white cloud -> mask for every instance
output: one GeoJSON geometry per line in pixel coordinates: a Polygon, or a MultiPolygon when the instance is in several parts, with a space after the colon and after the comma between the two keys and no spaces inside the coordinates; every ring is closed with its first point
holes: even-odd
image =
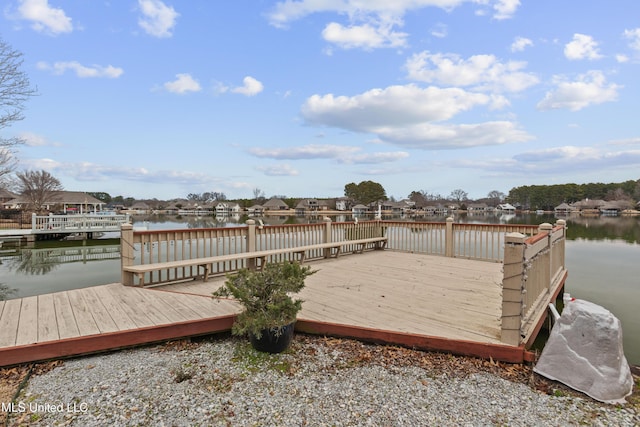
{"type": "Polygon", "coordinates": [[[507,101],[502,97],[470,92],[455,88],[440,89],[436,87],[420,88],[414,85],[405,85],[372,90],[352,97],[328,95],[314,95],[306,100],[301,112],[304,118],[311,124],[342,128],[350,131],[371,133],[376,135],[385,142],[422,149],[458,148],[482,145],[491,145],[528,140],[532,137],[510,122],[492,122],[476,124],[446,125],[433,123],[448,120],[460,113],[479,106],[492,107],[505,105],[507,101]]]}
{"type": "Polygon", "coordinates": [[[364,1],[358,0],[287,0],[277,3],[268,17],[270,24],[277,27],[285,27],[289,23],[303,18],[311,14],[332,12],[347,16],[351,19],[360,19],[364,16],[371,16],[400,18],[410,11],[430,7],[436,7],[448,12],[465,3],[470,3],[482,6],[493,3],[494,19],[504,19],[512,16],[520,4],[520,0],[395,0],[391,1],[379,0],[364,1]]]}
{"type": "Polygon", "coordinates": [[[171,37],[173,28],[176,24],[176,20],[180,16],[173,7],[168,6],[159,0],[139,0],[138,2],[142,15],[138,21],[139,26],[144,29],[146,33],[155,37],[164,38],[171,37]]]}
{"type": "Polygon", "coordinates": [[[528,47],[529,47],[533,46],[533,42],[530,39],[518,36],[511,45],[511,51],[514,52],[518,52],[523,51],[528,47]]]}
{"type": "Polygon", "coordinates": [[[23,19],[32,22],[31,27],[38,32],[43,32],[55,35],[63,33],[69,33],[73,31],[72,19],[67,16],[63,9],[51,7],[48,3],[48,0],[21,0],[18,9],[18,15],[19,19],[23,19]]]}
{"type": "Polygon", "coordinates": [[[99,65],[85,66],[76,61],[58,62],[52,64],[42,61],[37,63],[37,68],[41,70],[51,71],[57,75],[62,75],[68,70],[75,72],[76,76],[82,78],[118,78],[124,73],[123,69],[109,65],[105,67],[99,65]]]}
{"type": "Polygon", "coordinates": [[[58,143],[48,141],[45,137],[31,132],[23,132],[18,135],[19,139],[23,141],[25,145],[31,147],[54,146],[60,146],[60,144],[58,143]]]}
{"type": "Polygon", "coordinates": [[[618,90],[622,87],[613,83],[607,83],[606,78],[601,71],[591,71],[585,74],[579,75],[575,81],[567,81],[563,76],[557,76],[553,79],[556,86],[554,90],[547,92],[543,100],[536,105],[539,110],[562,109],[568,109],[572,111],[577,111],[594,104],[598,104],[615,101],[618,96],[618,90]]]}
{"type": "Polygon", "coordinates": [[[577,33],[573,35],[573,40],[565,45],[564,53],[566,57],[571,60],[580,60],[584,59],[595,60],[602,58],[602,56],[598,51],[598,44],[591,36],[577,33]]]}
{"type": "Polygon", "coordinates": [[[495,121],[473,124],[450,124],[446,125],[425,123],[399,128],[379,129],[378,134],[382,140],[387,142],[410,148],[432,150],[469,148],[473,147],[499,145],[516,142],[524,142],[534,138],[526,132],[519,128],[515,123],[506,121],[495,121]]]}
{"type": "Polygon", "coordinates": [[[397,152],[385,152],[361,153],[362,149],[359,147],[324,144],[311,144],[303,146],[280,148],[251,148],[248,153],[260,158],[268,158],[280,160],[300,160],[323,159],[333,159],[340,163],[355,164],[371,164],[392,162],[406,158],[409,154],[401,151],[397,152]]]}
{"type": "Polygon", "coordinates": [[[477,90],[517,92],[524,90],[538,83],[539,79],[534,74],[521,71],[527,66],[526,62],[518,61],[500,62],[494,55],[474,55],[465,60],[455,54],[444,54],[440,53],[432,54],[427,51],[415,54],[406,61],[405,65],[410,79],[430,83],[436,83],[448,86],[469,86],[477,90]]]}
{"type": "Polygon", "coordinates": [[[493,18],[499,20],[508,19],[512,18],[520,4],[520,0],[497,0],[493,7],[495,12],[493,18]]]}
{"type": "Polygon", "coordinates": [[[246,76],[243,80],[243,86],[237,87],[230,90],[234,93],[241,94],[247,96],[254,96],[263,91],[264,87],[262,83],[256,79],[250,76],[246,76]]]}
{"type": "Polygon", "coordinates": [[[640,51],[640,28],[634,28],[636,29],[629,30],[625,30],[623,34],[625,38],[629,39],[630,41],[629,46],[633,49],[637,51],[640,51]]]}
{"type": "Polygon", "coordinates": [[[393,162],[401,160],[409,157],[409,153],[402,151],[398,151],[394,152],[379,152],[358,154],[351,157],[346,157],[339,160],[343,163],[366,164],[376,164],[393,162]]]}
{"type": "Polygon", "coordinates": [[[431,35],[437,38],[443,38],[447,37],[448,33],[448,28],[446,24],[442,23],[438,23],[434,25],[430,31],[431,35]]]}
{"type": "Polygon", "coordinates": [[[198,81],[193,78],[190,74],[186,73],[176,74],[176,80],[164,83],[164,88],[169,92],[179,94],[185,94],[189,92],[197,92],[201,91],[201,87],[198,81]]]}
{"type": "Polygon", "coordinates": [[[277,148],[270,149],[266,148],[253,148],[249,150],[249,153],[257,157],[265,158],[299,160],[302,159],[338,159],[352,154],[360,149],[357,147],[353,147],[334,145],[314,144],[297,147],[277,148]]]}
{"type": "MultiPolygon", "coordinates": [[[[327,25],[323,32],[324,39],[345,49],[361,48],[368,50],[376,48],[403,47],[407,45],[408,34],[396,31],[395,28],[404,26],[403,17],[409,11],[430,7],[437,7],[448,11],[466,2],[474,3],[483,6],[488,4],[488,0],[395,0],[391,1],[333,0],[285,0],[277,3],[268,17],[270,24],[279,28],[284,28],[291,22],[298,20],[315,13],[334,13],[347,17],[348,25],[332,22],[327,25]]],[[[493,0],[494,19],[503,19],[510,18],[515,12],[520,3],[520,0],[493,0]]],[[[431,34],[437,37],[443,37],[446,33],[446,27],[443,32],[439,30],[431,34]]],[[[327,48],[326,53],[331,54],[332,50],[327,48]]]]}
{"type": "Polygon", "coordinates": [[[322,33],[323,38],[327,41],[335,44],[344,49],[349,49],[360,48],[366,50],[388,47],[392,48],[397,47],[402,47],[406,45],[407,34],[393,31],[391,25],[385,25],[373,26],[368,24],[345,27],[338,23],[332,22],[327,25],[322,33]]]}
{"type": "Polygon", "coordinates": [[[269,176],[296,176],[300,173],[289,165],[285,164],[280,164],[282,165],[262,166],[256,167],[256,170],[260,171],[269,176]]]}
{"type": "Polygon", "coordinates": [[[604,173],[621,169],[637,170],[640,165],[640,150],[612,151],[592,147],[560,146],[516,154],[510,158],[493,158],[489,160],[477,159],[467,159],[450,162],[448,166],[482,170],[493,176],[524,176],[529,177],[533,175],[540,177],[547,176],[557,178],[567,174],[573,174],[577,171],[592,173],[600,172],[604,173]]]}
{"type": "Polygon", "coordinates": [[[338,127],[361,132],[373,132],[377,129],[389,126],[408,125],[424,122],[448,120],[457,114],[477,106],[484,106],[489,105],[500,100],[484,94],[470,92],[455,88],[439,88],[435,87],[421,88],[413,84],[402,86],[391,86],[384,89],[373,89],[353,97],[328,95],[314,95],[307,99],[302,108],[302,114],[309,123],[338,127]]]}
{"type": "Polygon", "coordinates": [[[617,54],[616,53],[615,58],[618,63],[627,63],[630,59],[627,55],[621,54],[617,54]]]}
{"type": "Polygon", "coordinates": [[[613,140],[608,142],[609,145],[640,145],[640,137],[637,137],[633,138],[629,138],[625,139],[613,140]]]}

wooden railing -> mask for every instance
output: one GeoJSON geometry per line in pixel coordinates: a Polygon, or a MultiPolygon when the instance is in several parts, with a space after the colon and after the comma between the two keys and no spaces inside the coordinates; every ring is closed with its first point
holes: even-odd
{"type": "MultiPolygon", "coordinates": [[[[323,243],[342,242],[373,237],[387,237],[387,249],[496,262],[503,261],[502,329],[501,342],[517,346],[527,341],[534,333],[546,311],[547,304],[554,299],[566,279],[565,258],[566,223],[560,219],[556,225],[460,224],[448,219],[446,223],[383,221],[347,222],[333,223],[326,217],[322,223],[313,224],[268,226],[258,225],[252,220],[247,221],[247,227],[143,231],[134,231],[130,224],[122,225],[121,254],[122,266],[151,264],[240,253],[300,247],[323,243]]],[[[198,278],[197,267],[181,267],[145,273],[144,285],[155,285],[198,278]]],[[[209,274],[221,274],[252,266],[250,258],[213,264],[209,274]]],[[[329,256],[325,249],[319,249],[307,254],[306,259],[318,259],[329,256]]],[[[282,261],[293,257],[293,252],[278,254],[268,261],[282,261]]],[[[122,283],[134,285],[134,276],[122,270],[122,283]]],[[[345,254],[350,251],[349,245],[345,245],[345,254]]]]}
{"type": "MultiPolygon", "coordinates": [[[[449,219],[446,223],[424,222],[372,221],[334,223],[326,217],[322,223],[291,225],[258,225],[254,220],[249,220],[246,227],[143,231],[133,231],[130,225],[123,227],[121,243],[123,265],[150,264],[257,251],[290,248],[333,242],[343,242],[374,237],[387,237],[387,248],[393,250],[478,259],[490,261],[501,261],[504,237],[509,232],[521,232],[533,235],[538,227],[524,225],[458,224],[449,219]]],[[[157,271],[145,278],[145,284],[151,285],[196,278],[198,274],[197,267],[157,271]]],[[[210,274],[222,274],[247,267],[251,260],[238,260],[213,265],[210,274]]],[[[306,254],[306,260],[320,259],[327,256],[327,249],[318,249],[306,254]]],[[[270,262],[284,261],[291,258],[293,254],[287,253],[273,256],[270,262]]],[[[345,245],[342,252],[347,253],[357,250],[356,246],[345,245]]],[[[128,283],[133,278],[126,276],[123,271],[123,283],[128,283]]]]}
{"type": "Polygon", "coordinates": [[[566,222],[560,219],[555,226],[547,223],[540,225],[537,234],[531,237],[518,233],[511,233],[506,235],[503,274],[503,296],[501,341],[508,344],[519,345],[524,342],[528,344],[529,338],[533,336],[546,312],[547,305],[554,300],[566,280],[565,257],[566,222]]]}
{"type": "Polygon", "coordinates": [[[387,249],[452,257],[474,259],[499,262],[503,260],[504,248],[504,240],[507,233],[521,233],[527,235],[534,235],[539,227],[535,225],[513,224],[489,224],[455,223],[452,218],[448,218],[446,223],[426,222],[416,222],[382,221],[383,235],[388,237],[387,249]]]}
{"type": "Polygon", "coordinates": [[[69,215],[53,215],[39,216],[33,213],[31,227],[33,233],[39,234],[54,233],[70,233],[93,232],[119,231],[122,225],[131,221],[129,215],[101,215],[91,214],[69,215]]]}

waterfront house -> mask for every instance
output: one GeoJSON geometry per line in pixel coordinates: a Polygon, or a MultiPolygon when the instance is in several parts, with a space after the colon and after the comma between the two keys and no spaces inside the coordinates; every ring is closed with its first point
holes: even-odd
{"type": "Polygon", "coordinates": [[[323,211],[328,210],[328,206],[325,201],[314,199],[302,199],[295,207],[296,214],[305,215],[303,214],[315,213],[319,211],[323,211]]]}
{"type": "Polygon", "coordinates": [[[282,200],[278,198],[272,198],[265,202],[262,206],[264,211],[287,211],[289,210],[289,206],[282,200]]]}
{"type": "Polygon", "coordinates": [[[569,215],[575,209],[566,203],[561,203],[561,204],[555,207],[554,210],[554,214],[557,215],[569,215]]]}
{"type": "MultiPolygon", "coordinates": [[[[64,213],[84,213],[102,211],[106,203],[84,192],[76,191],[57,191],[52,193],[44,202],[44,208],[50,211],[58,210],[64,213]]],[[[19,194],[18,196],[2,204],[5,208],[18,209],[28,209],[30,203],[29,199],[19,194]]]]}
{"type": "Polygon", "coordinates": [[[10,206],[6,206],[4,205],[5,203],[17,198],[19,196],[18,195],[10,191],[3,188],[0,188],[0,204],[2,204],[2,207],[6,209],[10,209],[12,207],[10,206]]]}
{"type": "Polygon", "coordinates": [[[362,204],[358,204],[352,207],[352,214],[355,215],[361,215],[368,214],[369,212],[369,208],[366,206],[362,204]]]}
{"type": "Polygon", "coordinates": [[[239,204],[223,201],[219,201],[215,203],[214,210],[216,215],[235,215],[240,213],[240,208],[239,204]]]}
{"type": "Polygon", "coordinates": [[[335,200],[335,204],[336,210],[341,211],[346,211],[351,209],[352,204],[353,204],[351,199],[346,197],[342,197],[335,200]]]}
{"type": "Polygon", "coordinates": [[[516,208],[512,205],[508,203],[502,203],[504,204],[499,204],[496,209],[498,211],[509,214],[515,214],[516,208]]]}
{"type": "Polygon", "coordinates": [[[255,204],[257,205],[250,206],[247,210],[248,215],[253,216],[258,216],[262,215],[264,210],[263,207],[264,206],[259,205],[255,204]]]}

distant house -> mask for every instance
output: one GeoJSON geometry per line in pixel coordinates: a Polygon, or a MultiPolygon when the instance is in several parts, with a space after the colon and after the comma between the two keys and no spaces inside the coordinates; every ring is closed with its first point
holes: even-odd
{"type": "Polygon", "coordinates": [[[618,215],[623,209],[620,204],[615,202],[616,201],[610,201],[612,202],[607,202],[604,204],[600,206],[600,213],[604,215],[618,215]]]}
{"type": "MultiPolygon", "coordinates": [[[[103,210],[106,203],[84,192],[74,191],[57,191],[51,193],[50,197],[44,201],[44,208],[50,211],[55,210],[59,210],[65,213],[85,213],[99,211],[103,210]]],[[[18,196],[3,203],[3,206],[15,209],[28,209],[30,202],[26,197],[19,195],[18,196]]]]}
{"type": "Polygon", "coordinates": [[[276,211],[289,210],[289,206],[282,200],[278,198],[272,198],[265,202],[262,206],[265,212],[266,211],[276,211]]]}
{"type": "Polygon", "coordinates": [[[247,213],[250,215],[257,216],[262,215],[264,210],[263,206],[259,205],[254,205],[248,208],[247,209],[247,213]]]}
{"type": "Polygon", "coordinates": [[[133,211],[137,214],[145,214],[149,213],[151,209],[149,205],[146,203],[142,201],[138,201],[133,204],[128,210],[133,211]]]}
{"type": "Polygon", "coordinates": [[[305,214],[312,213],[328,209],[326,202],[315,199],[303,199],[297,204],[295,208],[296,214],[305,214]]]}
{"type": "Polygon", "coordinates": [[[346,197],[342,197],[335,200],[336,210],[341,211],[345,211],[350,210],[350,209],[352,205],[352,200],[346,197]]]}
{"type": "Polygon", "coordinates": [[[214,209],[216,215],[232,215],[240,213],[240,207],[238,203],[224,202],[220,201],[215,204],[214,209]]]}
{"type": "Polygon", "coordinates": [[[561,203],[561,204],[555,207],[554,210],[554,214],[559,215],[568,215],[575,209],[566,203],[561,203]]]}
{"type": "Polygon", "coordinates": [[[471,203],[467,205],[467,212],[470,213],[485,213],[491,211],[493,211],[493,208],[491,208],[485,203],[471,203]]]}
{"type": "Polygon", "coordinates": [[[0,189],[0,205],[1,203],[3,208],[9,208],[9,206],[5,206],[4,203],[8,202],[17,198],[19,196],[18,195],[8,190],[1,188],[0,189]]]}
{"type": "Polygon", "coordinates": [[[352,207],[352,214],[357,215],[368,214],[369,212],[369,208],[366,206],[362,204],[358,204],[352,207]]]}
{"type": "Polygon", "coordinates": [[[502,203],[504,204],[499,204],[495,209],[504,213],[515,213],[516,209],[514,206],[508,203],[502,203]]]}

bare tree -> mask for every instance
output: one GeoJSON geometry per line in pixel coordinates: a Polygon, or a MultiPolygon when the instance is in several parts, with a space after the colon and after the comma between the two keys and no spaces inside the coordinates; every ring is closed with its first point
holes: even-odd
{"type": "MultiPolygon", "coordinates": [[[[19,51],[14,50],[0,38],[0,131],[14,123],[23,119],[24,103],[32,96],[36,95],[36,90],[31,88],[29,80],[27,76],[21,69],[23,62],[22,55],[19,51]]],[[[13,147],[24,142],[19,137],[5,137],[0,134],[0,178],[12,172],[15,167],[15,158],[13,155],[13,147]]]]}
{"type": "Polygon", "coordinates": [[[461,189],[456,189],[451,192],[450,196],[450,199],[460,203],[468,200],[468,193],[461,189]]]}
{"type": "Polygon", "coordinates": [[[253,189],[254,202],[258,203],[264,200],[265,196],[265,194],[261,189],[256,187],[256,188],[253,189]]]}
{"type": "Polygon", "coordinates": [[[18,179],[18,186],[20,194],[27,199],[30,209],[36,212],[43,211],[47,203],[51,201],[51,198],[54,193],[63,189],[63,187],[59,180],[46,171],[42,170],[40,171],[28,171],[15,173],[18,179]]]}

